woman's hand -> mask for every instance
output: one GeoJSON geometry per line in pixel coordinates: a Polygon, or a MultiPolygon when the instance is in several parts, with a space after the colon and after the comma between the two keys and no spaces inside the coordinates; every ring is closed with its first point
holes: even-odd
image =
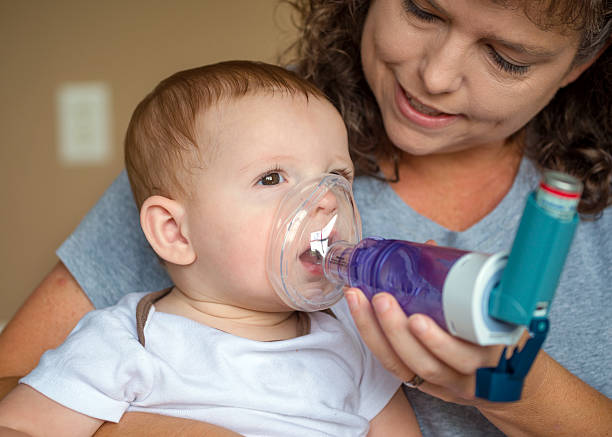
{"type": "Polygon", "coordinates": [[[475,373],[478,368],[496,366],[503,346],[482,347],[462,340],[447,333],[426,315],[417,314],[407,317],[393,296],[387,293],[380,293],[373,297],[372,305],[358,288],[346,289],[345,294],[355,322],[365,342],[386,368],[402,380],[409,381],[417,374],[425,380],[417,389],[442,399],[455,403],[475,405],[480,401],[475,396],[475,373]]]}
{"type": "Polygon", "coordinates": [[[446,401],[474,406],[507,436],[551,436],[558,437],[585,434],[601,436],[608,435],[612,425],[612,401],[573,375],[543,351],[539,353],[525,381],[521,399],[516,402],[492,402],[475,397],[475,371],[481,367],[491,367],[497,365],[503,346],[479,346],[454,337],[442,329],[430,318],[420,313],[407,317],[393,296],[387,293],[380,293],[373,297],[372,305],[359,289],[349,288],[344,291],[354,320],[366,344],[388,370],[404,381],[410,381],[416,374],[425,380],[417,389],[446,401]]]}

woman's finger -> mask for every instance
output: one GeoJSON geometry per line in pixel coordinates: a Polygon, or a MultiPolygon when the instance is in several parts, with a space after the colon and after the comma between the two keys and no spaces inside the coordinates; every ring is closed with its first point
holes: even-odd
{"type": "Polygon", "coordinates": [[[472,384],[467,378],[448,363],[442,361],[424,344],[410,332],[410,320],[399,306],[393,296],[387,293],[379,293],[371,300],[375,310],[378,322],[383,332],[395,353],[405,365],[431,384],[456,387],[462,392],[472,384]]]}
{"type": "Polygon", "coordinates": [[[364,342],[385,368],[401,380],[408,380],[413,378],[415,374],[396,353],[394,349],[389,342],[386,335],[379,324],[370,303],[360,290],[355,288],[347,288],[344,293],[354,321],[364,342]]]}
{"type": "Polygon", "coordinates": [[[415,314],[408,319],[408,328],[413,335],[434,355],[440,360],[453,367],[456,371],[465,375],[472,375],[478,368],[496,366],[504,346],[480,346],[452,336],[436,324],[432,319],[421,314],[415,314]]]}

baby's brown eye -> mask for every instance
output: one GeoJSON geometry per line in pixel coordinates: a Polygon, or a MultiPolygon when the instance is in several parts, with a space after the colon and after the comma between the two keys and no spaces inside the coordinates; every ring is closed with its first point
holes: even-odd
{"type": "Polygon", "coordinates": [[[281,175],[280,174],[276,172],[272,172],[267,174],[260,179],[259,183],[262,185],[275,185],[279,184],[282,180],[283,179],[281,175]]]}

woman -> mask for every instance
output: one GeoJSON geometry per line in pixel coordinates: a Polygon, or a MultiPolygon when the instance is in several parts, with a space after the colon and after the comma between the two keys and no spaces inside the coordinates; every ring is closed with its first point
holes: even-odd
{"type": "MultiPolygon", "coordinates": [[[[492,435],[501,431],[507,434],[602,434],[612,426],[610,374],[610,322],[603,316],[608,312],[611,244],[600,236],[612,230],[610,182],[612,171],[610,113],[610,40],[612,7],[609,1],[585,2],[578,0],[530,2],[423,0],[386,0],[331,2],[321,0],[298,3],[304,33],[297,44],[297,70],[318,85],[336,102],[348,126],[354,162],[363,175],[355,181],[355,194],[364,224],[364,233],[420,241],[433,238],[440,244],[488,252],[509,248],[526,193],[538,182],[538,168],[555,168],[573,173],[586,183],[580,213],[600,219],[581,224],[551,312],[552,332],[527,379],[521,402],[497,405],[474,398],[474,371],[496,363],[500,351],[467,344],[440,331],[427,317],[419,315],[407,319],[388,294],[378,295],[371,307],[357,289],[346,292],[364,339],[389,370],[404,380],[423,383],[408,392],[425,435],[492,435]]],[[[135,232],[137,220],[126,183],[120,178],[58,253],[78,283],[61,263],[43,282],[0,336],[0,352],[5,359],[0,375],[22,375],[35,364],[43,350],[60,342],[86,310],[118,300],[109,290],[125,292],[166,285],[153,256],[148,259],[135,232]]]]}
{"type": "Polygon", "coordinates": [[[603,434],[612,427],[612,412],[609,355],[612,326],[609,321],[612,243],[598,240],[612,230],[611,192],[612,162],[610,92],[612,75],[610,45],[612,3],[564,0],[529,2],[474,1],[376,0],[372,2],[298,2],[303,34],[297,45],[297,70],[320,86],[341,109],[347,123],[356,166],[369,177],[357,178],[354,189],[364,226],[364,233],[417,241],[433,238],[440,244],[492,253],[510,248],[526,195],[539,182],[538,168],[552,168],[575,174],[586,184],[579,210],[585,218],[603,217],[580,226],[551,310],[551,331],[542,351],[527,379],[521,403],[496,405],[474,398],[475,369],[497,364],[499,350],[475,347],[450,336],[424,315],[405,316],[391,295],[380,294],[370,304],[357,289],[345,293],[364,339],[387,368],[404,380],[423,383],[407,393],[417,413],[424,435],[491,435],[497,432],[481,415],[508,434],[603,434]]]}

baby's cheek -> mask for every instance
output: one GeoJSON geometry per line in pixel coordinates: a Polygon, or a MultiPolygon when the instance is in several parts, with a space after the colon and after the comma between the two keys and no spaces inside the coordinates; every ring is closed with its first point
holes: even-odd
{"type": "Polygon", "coordinates": [[[230,266],[233,271],[250,277],[254,279],[258,276],[255,273],[265,271],[266,259],[266,253],[265,246],[262,246],[259,242],[253,241],[253,237],[249,236],[245,236],[241,241],[237,241],[235,245],[227,245],[225,252],[225,262],[230,266]]]}

